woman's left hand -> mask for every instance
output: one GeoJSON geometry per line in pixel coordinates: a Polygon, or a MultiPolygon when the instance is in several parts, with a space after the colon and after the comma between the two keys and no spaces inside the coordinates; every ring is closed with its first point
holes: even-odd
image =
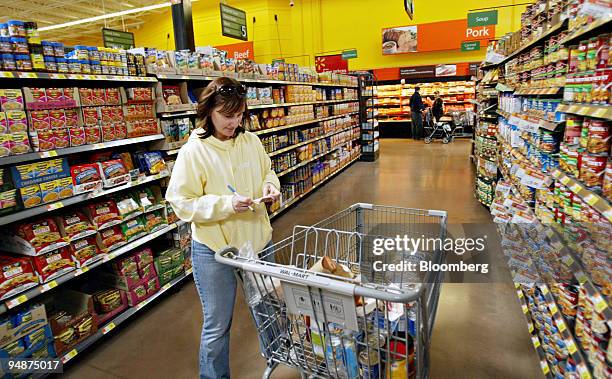
{"type": "Polygon", "coordinates": [[[280,198],[281,193],[271,184],[270,183],[266,183],[263,188],[263,192],[264,202],[274,202],[279,200],[280,198]],[[273,201],[266,201],[270,199],[273,201]]]}

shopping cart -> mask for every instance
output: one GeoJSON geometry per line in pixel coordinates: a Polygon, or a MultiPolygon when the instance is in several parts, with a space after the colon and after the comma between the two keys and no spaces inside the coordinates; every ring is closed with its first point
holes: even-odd
{"type": "Polygon", "coordinates": [[[435,138],[440,138],[445,145],[453,140],[453,130],[451,126],[446,120],[450,121],[450,119],[443,117],[439,121],[434,119],[431,109],[423,113],[424,119],[424,127],[425,133],[424,142],[427,144],[431,143],[435,138]]]}
{"type": "Polygon", "coordinates": [[[381,238],[446,238],[446,211],[409,209],[358,203],[312,226],[295,226],[292,235],[259,253],[259,259],[244,256],[244,252],[232,247],[216,253],[215,260],[235,267],[257,328],[262,354],[269,362],[262,378],[267,378],[279,363],[296,368],[304,378],[428,378],[429,362],[428,353],[443,274],[439,272],[376,271],[375,264],[395,264],[402,261],[409,262],[442,263],[445,251],[436,248],[411,251],[392,249],[378,256],[381,238]],[[324,256],[340,266],[344,276],[333,275],[315,270],[324,256]],[[348,270],[354,277],[348,279],[348,270]]]}

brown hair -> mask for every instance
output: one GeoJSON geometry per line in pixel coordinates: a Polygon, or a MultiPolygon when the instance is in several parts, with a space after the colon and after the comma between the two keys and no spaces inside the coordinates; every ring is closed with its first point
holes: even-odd
{"type": "Polygon", "coordinates": [[[205,130],[198,136],[203,139],[214,135],[214,127],[211,117],[212,112],[219,106],[221,106],[220,112],[225,115],[232,115],[244,108],[243,118],[240,126],[236,129],[234,137],[245,131],[244,124],[248,117],[248,108],[246,102],[246,96],[242,96],[237,94],[227,97],[221,96],[216,90],[223,86],[233,86],[237,87],[242,86],[237,80],[226,77],[219,77],[210,82],[204,89],[199,97],[197,108],[197,119],[196,126],[205,130]]]}

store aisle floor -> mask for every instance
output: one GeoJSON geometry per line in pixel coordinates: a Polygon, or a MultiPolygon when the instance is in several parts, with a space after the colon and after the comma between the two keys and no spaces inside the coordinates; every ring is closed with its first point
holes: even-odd
{"type": "MultiPolygon", "coordinates": [[[[473,171],[468,157],[470,146],[468,140],[459,140],[449,145],[438,142],[429,145],[403,140],[381,140],[382,157],[376,163],[360,162],[356,163],[274,222],[275,240],[288,235],[295,224],[311,224],[356,202],[365,202],[419,208],[448,210],[450,223],[489,223],[491,217],[473,196],[473,171]]],[[[443,286],[432,339],[431,358],[431,378],[538,378],[542,376],[509,275],[505,283],[491,284],[447,284],[443,286]]],[[[198,343],[202,318],[199,300],[192,281],[176,293],[154,304],[125,327],[120,328],[67,368],[66,378],[197,378],[198,343]]],[[[257,337],[241,294],[236,306],[232,332],[232,376],[241,379],[260,378],[266,364],[259,355],[257,337]]],[[[282,368],[275,371],[274,379],[300,378],[293,370],[282,368]]]]}

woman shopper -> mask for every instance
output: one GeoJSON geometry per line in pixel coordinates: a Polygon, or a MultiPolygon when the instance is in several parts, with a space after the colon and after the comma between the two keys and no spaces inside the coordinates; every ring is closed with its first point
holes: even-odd
{"type": "Polygon", "coordinates": [[[252,199],[263,198],[263,202],[273,202],[280,198],[280,182],[271,167],[271,161],[257,136],[244,130],[244,124],[247,119],[246,88],[232,78],[221,77],[214,80],[204,89],[198,101],[197,114],[197,127],[179,152],[167,190],[166,197],[180,219],[192,223],[192,255],[194,279],[202,304],[204,316],[200,347],[200,378],[213,379],[230,378],[229,359],[229,338],[236,291],[236,281],[233,268],[216,262],[214,258],[214,253],[227,246],[241,247],[248,243],[259,253],[271,242],[272,230],[265,205],[252,199]]]}

